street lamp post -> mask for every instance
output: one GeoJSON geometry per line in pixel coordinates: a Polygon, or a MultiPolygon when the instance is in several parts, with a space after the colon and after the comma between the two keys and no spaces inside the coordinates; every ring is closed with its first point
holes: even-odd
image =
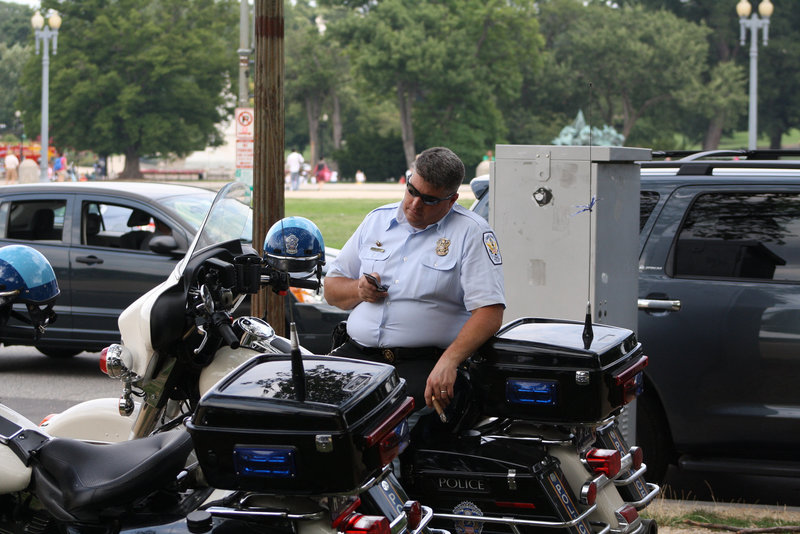
{"type": "Polygon", "coordinates": [[[762,28],[763,36],[763,45],[767,47],[768,39],[769,21],[774,9],[770,0],[762,0],[758,7],[758,14],[752,13],[752,6],[748,0],[740,0],[736,7],[737,13],[740,18],[740,43],[745,46],[747,30],[751,32],[750,61],[749,104],[748,145],[749,150],[755,150],[757,142],[757,61],[758,51],[757,38],[758,30],[762,28]]]}
{"type": "Polygon", "coordinates": [[[58,31],[61,25],[61,18],[56,11],[49,16],[46,27],[44,18],[38,10],[30,20],[35,32],[36,52],[38,56],[40,48],[40,40],[43,45],[42,50],[42,88],[41,111],[41,146],[40,169],[40,181],[44,182],[49,181],[48,172],[48,143],[49,137],[48,133],[49,93],[49,54],[48,43],[52,40],[52,49],[55,56],[57,49],[57,41],[58,31]]]}

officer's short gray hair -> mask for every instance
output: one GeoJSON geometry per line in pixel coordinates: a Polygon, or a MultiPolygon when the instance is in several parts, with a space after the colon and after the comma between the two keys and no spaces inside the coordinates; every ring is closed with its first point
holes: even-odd
{"type": "Polygon", "coordinates": [[[415,162],[414,167],[415,172],[431,185],[439,189],[455,192],[462,183],[465,175],[465,168],[461,159],[451,150],[445,147],[431,147],[420,153],[415,162]]]}

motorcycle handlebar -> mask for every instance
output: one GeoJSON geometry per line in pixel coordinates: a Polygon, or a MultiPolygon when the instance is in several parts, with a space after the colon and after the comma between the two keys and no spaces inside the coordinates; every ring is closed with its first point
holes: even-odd
{"type": "Polygon", "coordinates": [[[300,279],[290,278],[289,285],[293,287],[316,290],[320,287],[320,283],[318,281],[309,279],[300,279]]]}
{"type": "Polygon", "coordinates": [[[214,321],[214,326],[217,332],[221,337],[226,345],[233,349],[237,349],[240,345],[240,341],[233,330],[230,323],[230,317],[223,313],[223,316],[214,321]]]}

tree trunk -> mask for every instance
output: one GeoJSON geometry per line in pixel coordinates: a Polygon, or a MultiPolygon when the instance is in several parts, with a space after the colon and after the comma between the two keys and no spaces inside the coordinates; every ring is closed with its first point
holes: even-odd
{"type": "Polygon", "coordinates": [[[771,132],[769,138],[770,136],[770,149],[782,149],[782,132],[771,132]]]}
{"type": "Polygon", "coordinates": [[[406,160],[407,167],[410,168],[415,160],[416,154],[412,121],[413,105],[413,92],[405,86],[404,82],[399,82],[397,86],[398,102],[400,114],[402,139],[404,153],[406,160]]]}
{"type": "Polygon", "coordinates": [[[140,168],[140,163],[138,149],[134,147],[128,147],[125,152],[125,165],[121,174],[117,177],[121,179],[142,179],[142,174],[140,168]]]}
{"type": "MultiPolygon", "coordinates": [[[[283,0],[255,0],[255,71],[254,75],[255,91],[254,157],[253,194],[253,245],[260,253],[267,230],[276,222],[284,217],[284,155],[285,133],[284,80],[285,76],[284,53],[284,27],[283,0]]],[[[265,318],[279,335],[285,335],[286,325],[284,310],[284,298],[263,287],[252,299],[252,315],[265,318]]]]}
{"type": "Polygon", "coordinates": [[[331,95],[333,106],[332,126],[333,146],[336,150],[340,149],[342,144],[342,132],[343,130],[341,114],[341,104],[338,95],[334,90],[331,95]]]}
{"type": "Polygon", "coordinates": [[[320,144],[320,135],[319,131],[320,125],[321,97],[317,94],[305,97],[307,118],[309,129],[310,155],[309,162],[313,168],[318,161],[321,155],[320,144]]]}
{"type": "Polygon", "coordinates": [[[722,111],[710,120],[703,143],[703,150],[716,150],[719,146],[722,134],[722,128],[726,118],[724,110],[722,111]]]}

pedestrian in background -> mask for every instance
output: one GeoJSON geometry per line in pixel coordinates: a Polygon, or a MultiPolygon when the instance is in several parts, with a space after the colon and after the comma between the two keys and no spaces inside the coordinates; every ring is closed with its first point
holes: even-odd
{"type": "Polygon", "coordinates": [[[297,150],[297,148],[292,148],[291,153],[287,156],[286,163],[286,168],[290,174],[290,186],[292,191],[299,190],[300,180],[300,174],[304,159],[302,155],[297,150]]]}
{"type": "Polygon", "coordinates": [[[324,159],[325,158],[321,158],[317,164],[315,168],[314,173],[317,185],[319,191],[322,187],[322,185],[330,179],[331,171],[324,159]]]}
{"type": "Polygon", "coordinates": [[[5,184],[12,184],[18,182],[18,170],[20,162],[16,155],[10,150],[9,151],[6,156],[4,161],[6,172],[5,184]]]}
{"type": "Polygon", "coordinates": [[[355,175],[355,179],[356,183],[361,184],[365,183],[366,179],[364,172],[362,170],[358,169],[355,175]]]}

